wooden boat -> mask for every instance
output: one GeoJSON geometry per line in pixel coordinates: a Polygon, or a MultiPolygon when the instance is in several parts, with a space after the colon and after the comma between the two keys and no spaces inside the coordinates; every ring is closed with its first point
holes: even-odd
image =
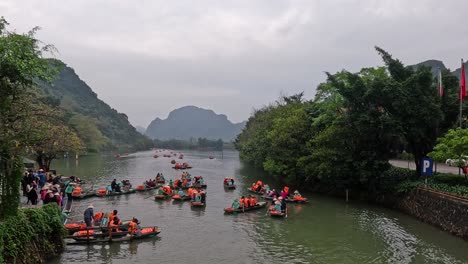
{"type": "Polygon", "coordinates": [[[194,207],[203,207],[207,204],[205,203],[195,201],[191,201],[191,206],[194,207]]]}
{"type": "MultiPolygon", "coordinates": [[[[79,231],[86,230],[86,223],[82,222],[79,223],[77,222],[73,223],[63,225],[66,229],[69,235],[73,235],[75,233],[79,231]]],[[[92,230],[96,230],[107,231],[109,227],[105,226],[101,226],[100,223],[94,223],[97,224],[93,227],[89,229],[92,230]]],[[[126,220],[121,223],[123,224],[119,226],[120,229],[124,229],[128,228],[128,224],[129,224],[131,220],[126,220]]]]}
{"type": "Polygon", "coordinates": [[[172,199],[175,201],[185,201],[190,200],[190,197],[188,195],[180,196],[177,194],[173,196],[172,195],[172,199]]]}
{"type": "Polygon", "coordinates": [[[190,186],[186,187],[188,186],[175,187],[175,189],[180,189],[185,190],[191,188],[191,187],[194,188],[206,189],[207,188],[207,184],[197,184],[190,186]]]}
{"type": "Polygon", "coordinates": [[[96,194],[96,196],[100,197],[113,196],[122,195],[126,194],[135,193],[136,191],[136,189],[130,189],[126,191],[122,190],[121,192],[117,192],[103,193],[98,191],[96,194]]]}
{"type": "Polygon", "coordinates": [[[285,217],[286,213],[275,211],[269,211],[268,214],[272,217],[281,217],[279,218],[285,217]]]}
{"type": "Polygon", "coordinates": [[[236,185],[235,184],[231,185],[223,184],[224,188],[229,189],[231,190],[236,189],[236,185]]]}
{"type": "Polygon", "coordinates": [[[267,202],[257,202],[259,203],[255,206],[251,207],[245,207],[244,209],[240,208],[234,208],[232,207],[224,208],[224,212],[227,213],[241,213],[250,211],[255,210],[262,208],[263,208],[266,206],[267,202]]]}
{"type": "Polygon", "coordinates": [[[74,199],[85,199],[91,197],[96,196],[96,192],[94,191],[86,191],[88,192],[84,192],[80,194],[78,194],[72,193],[73,200],[74,199]]]}
{"type": "Polygon", "coordinates": [[[272,217],[281,217],[279,218],[287,216],[287,209],[286,207],[286,212],[283,212],[274,210],[274,205],[270,205],[269,209],[267,213],[269,215],[272,217]]]}
{"type": "Polygon", "coordinates": [[[145,185],[138,185],[136,189],[139,192],[143,192],[153,190],[159,188],[159,186],[149,187],[145,185]]]}
{"type": "Polygon", "coordinates": [[[182,167],[178,167],[178,168],[174,166],[174,167],[171,168],[176,169],[183,170],[188,169],[192,169],[192,167],[190,166],[182,167]]]}
{"type": "MultiPolygon", "coordinates": [[[[308,199],[303,197],[303,200],[297,200],[290,197],[287,197],[286,200],[286,202],[291,203],[303,203],[308,202],[308,199]]],[[[267,200],[273,200],[274,197],[265,195],[262,197],[267,200]]]]}
{"type": "Polygon", "coordinates": [[[158,158],[159,156],[158,155],[154,155],[153,158],[158,158]]]}
{"type": "Polygon", "coordinates": [[[117,232],[113,232],[111,237],[108,232],[102,233],[97,233],[90,236],[88,234],[80,235],[74,235],[67,238],[72,238],[75,242],[67,242],[67,244],[93,243],[119,242],[135,240],[149,238],[154,237],[160,233],[161,229],[158,227],[145,227],[141,229],[141,235],[132,235],[128,233],[130,232],[125,231],[117,232]]]}
{"type": "Polygon", "coordinates": [[[156,182],[160,184],[164,184],[165,183],[165,179],[159,179],[161,180],[156,180],[156,182]]]}
{"type": "Polygon", "coordinates": [[[156,194],[155,196],[155,200],[162,200],[172,197],[172,193],[171,195],[163,194],[156,194]]]}
{"type": "Polygon", "coordinates": [[[234,181],[233,180],[232,178],[225,178],[223,182],[223,184],[224,188],[229,189],[235,189],[236,187],[236,185],[234,184],[230,185],[227,183],[232,181],[230,180],[234,181]]]}
{"type": "Polygon", "coordinates": [[[264,193],[255,191],[249,188],[248,191],[256,194],[259,195],[265,196],[265,194],[264,193]]]}

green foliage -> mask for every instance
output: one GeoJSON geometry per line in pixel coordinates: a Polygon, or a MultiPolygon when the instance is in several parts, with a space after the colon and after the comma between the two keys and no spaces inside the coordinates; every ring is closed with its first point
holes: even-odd
{"type": "Polygon", "coordinates": [[[416,189],[416,188],[422,184],[422,182],[417,180],[405,180],[403,181],[397,185],[396,190],[397,193],[406,193],[416,189]]]}
{"type": "Polygon", "coordinates": [[[37,135],[33,125],[42,112],[40,100],[37,104],[32,104],[38,97],[33,88],[35,80],[49,81],[53,78],[55,71],[46,60],[42,59],[42,53],[53,48],[48,45],[40,47],[40,42],[34,37],[37,27],[26,34],[17,34],[6,29],[7,23],[2,17],[0,23],[0,147],[0,220],[8,215],[12,215],[16,212],[19,199],[18,187],[21,174],[22,163],[21,158],[25,151],[36,143],[37,135]]]}
{"type": "Polygon", "coordinates": [[[450,101],[454,95],[456,82],[445,72],[443,78],[448,81],[445,96],[440,98],[435,87],[435,80],[428,68],[420,67],[415,70],[405,66],[385,51],[376,47],[385,64],[385,67],[363,69],[356,74],[344,71],[328,75],[328,80],[318,86],[315,99],[309,102],[302,101],[302,94],[283,98],[271,105],[256,111],[249,119],[245,128],[236,140],[235,145],[240,152],[240,157],[276,176],[281,176],[284,180],[298,184],[306,183],[314,186],[323,185],[337,189],[353,188],[373,192],[392,191],[398,183],[414,174],[390,168],[388,160],[406,149],[407,158],[412,157],[419,169],[419,160],[433,149],[437,137],[449,129],[456,120],[456,104],[450,101]]]}
{"type": "Polygon", "coordinates": [[[67,122],[76,132],[85,143],[86,149],[91,152],[104,150],[117,149],[122,151],[145,150],[153,147],[152,141],[148,138],[137,132],[135,128],[129,123],[128,118],[125,114],[120,113],[98,98],[97,96],[85,82],[80,79],[73,69],[67,66],[62,62],[55,60],[50,60],[49,62],[61,65],[60,71],[57,78],[51,83],[40,83],[40,87],[41,92],[48,96],[60,101],[60,108],[68,113],[68,117],[67,122]]]}
{"type": "Polygon", "coordinates": [[[0,243],[1,247],[0,263],[39,263],[42,259],[58,254],[64,247],[63,237],[67,234],[61,222],[60,211],[56,204],[48,204],[41,208],[27,209],[19,210],[16,216],[7,218],[0,225],[0,243]]]}
{"type": "Polygon", "coordinates": [[[438,161],[444,162],[447,159],[458,159],[459,161],[457,165],[462,166],[464,165],[462,161],[464,155],[468,154],[468,129],[455,128],[457,129],[451,129],[442,137],[437,140],[437,144],[434,148],[434,150],[428,155],[438,161]]]}
{"type": "Polygon", "coordinates": [[[84,116],[80,114],[75,114],[70,118],[68,122],[73,129],[78,132],[78,136],[82,139],[85,145],[88,152],[97,152],[102,149],[105,149],[109,143],[110,140],[101,133],[97,126],[98,120],[95,118],[84,116]]]}

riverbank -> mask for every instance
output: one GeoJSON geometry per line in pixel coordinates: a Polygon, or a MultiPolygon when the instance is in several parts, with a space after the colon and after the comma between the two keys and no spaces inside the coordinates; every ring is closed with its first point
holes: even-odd
{"type": "Polygon", "coordinates": [[[64,251],[64,243],[63,238],[66,234],[63,227],[60,210],[56,204],[49,204],[39,208],[30,208],[20,209],[16,216],[8,218],[0,224],[0,263],[22,263],[27,264],[44,263],[46,260],[59,254],[64,251]]]}

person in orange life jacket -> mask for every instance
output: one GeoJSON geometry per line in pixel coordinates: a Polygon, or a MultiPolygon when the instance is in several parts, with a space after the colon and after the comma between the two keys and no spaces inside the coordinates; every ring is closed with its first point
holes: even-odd
{"type": "Polygon", "coordinates": [[[141,235],[141,231],[138,225],[139,223],[139,221],[135,218],[134,217],[130,223],[129,222],[128,232],[133,235],[139,236],[141,235]]]}
{"type": "Polygon", "coordinates": [[[250,207],[250,201],[251,195],[248,196],[248,197],[244,199],[244,203],[245,207],[250,207]]]}
{"type": "Polygon", "coordinates": [[[255,196],[251,196],[250,199],[250,206],[256,206],[257,204],[256,197],[255,196]]]}
{"type": "Polygon", "coordinates": [[[244,207],[245,205],[245,199],[247,199],[243,196],[239,199],[240,207],[244,207]]]}
{"type": "Polygon", "coordinates": [[[110,227],[112,232],[120,232],[120,231],[118,227],[120,224],[121,226],[121,224],[120,220],[116,217],[113,221],[109,223],[109,227],[110,227]]]}
{"type": "Polygon", "coordinates": [[[109,217],[109,225],[112,221],[113,222],[114,218],[116,218],[118,213],[118,212],[117,210],[113,210],[113,211],[109,217]]]}

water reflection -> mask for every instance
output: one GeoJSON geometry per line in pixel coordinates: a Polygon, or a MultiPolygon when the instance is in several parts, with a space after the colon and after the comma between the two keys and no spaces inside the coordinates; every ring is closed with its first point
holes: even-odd
{"type": "MultiPolygon", "coordinates": [[[[103,198],[94,198],[75,202],[73,209],[74,220],[81,221],[84,209],[93,202],[96,211],[109,212],[114,209],[118,209],[122,219],[138,218],[144,226],[160,225],[162,231],[158,238],[124,243],[114,243],[107,245],[67,246],[66,252],[51,263],[154,263],[156,255],[158,263],[255,263],[441,263],[468,263],[468,243],[397,212],[376,207],[304,193],[302,194],[313,199],[307,204],[289,204],[288,219],[276,219],[265,215],[267,209],[241,214],[225,215],[222,208],[229,206],[235,198],[250,194],[246,191],[254,181],[261,179],[273,188],[282,188],[281,184],[268,179],[264,172],[252,168],[239,162],[236,152],[224,152],[224,159],[208,159],[206,153],[184,151],[184,161],[194,166],[191,175],[203,175],[208,185],[209,199],[206,207],[201,208],[191,207],[189,202],[175,202],[169,199],[155,201],[154,193],[140,193],[103,198]],[[226,192],[222,185],[223,177],[235,177],[237,188],[226,192]],[[184,250],[178,250],[182,244],[184,250]]],[[[153,152],[141,152],[119,160],[112,156],[81,157],[78,166],[72,160],[56,163],[59,173],[77,175],[96,185],[95,189],[109,184],[111,180],[128,178],[136,186],[161,171],[167,179],[180,177],[181,172],[173,170],[170,163],[171,158],[153,158],[153,152]]]]}

